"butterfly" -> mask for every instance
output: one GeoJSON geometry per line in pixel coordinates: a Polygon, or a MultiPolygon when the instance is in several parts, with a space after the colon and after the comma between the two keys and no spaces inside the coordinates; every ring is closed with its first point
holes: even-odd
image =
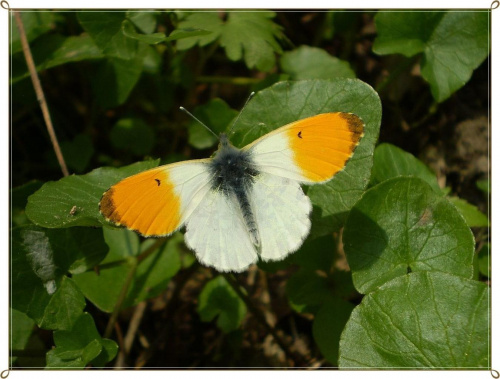
{"type": "Polygon", "coordinates": [[[299,249],[310,230],[311,201],[303,192],[300,184],[314,184],[329,181],[346,166],[364,134],[364,122],[353,113],[336,112],[320,114],[293,122],[274,130],[239,150],[231,144],[226,134],[221,134],[218,150],[213,158],[186,161],[160,166],[126,178],[109,188],[103,195],[99,204],[100,212],[108,222],[133,230],[145,237],[166,237],[185,225],[185,242],[203,265],[210,266],[222,272],[241,272],[260,259],[267,261],[280,260],[299,249]]]}

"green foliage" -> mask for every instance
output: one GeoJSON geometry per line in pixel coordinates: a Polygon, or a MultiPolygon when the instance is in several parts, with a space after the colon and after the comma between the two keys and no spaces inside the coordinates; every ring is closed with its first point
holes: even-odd
{"type": "Polygon", "coordinates": [[[199,302],[197,310],[202,321],[208,322],[217,318],[217,325],[224,333],[228,333],[238,328],[246,314],[247,309],[245,304],[226,280],[223,276],[218,276],[207,283],[204,288],[199,297],[199,302]]]}
{"type": "Polygon", "coordinates": [[[112,312],[116,306],[120,293],[126,282],[128,273],[132,270],[133,276],[132,282],[127,292],[121,308],[125,308],[136,304],[146,299],[157,296],[165,289],[169,281],[180,269],[179,245],[182,240],[180,235],[170,238],[168,242],[157,248],[143,260],[137,263],[137,256],[152,245],[153,240],[147,240],[140,244],[138,236],[133,232],[124,229],[114,230],[105,228],[104,233],[106,242],[111,249],[102,264],[109,267],[98,272],[88,271],[72,277],[85,296],[89,300],[100,309],[106,312],[112,312]]]}
{"type": "Polygon", "coordinates": [[[487,368],[489,363],[488,340],[488,300],[489,294],[488,287],[483,283],[444,273],[427,271],[403,275],[366,296],[360,305],[355,308],[341,336],[339,364],[342,368],[406,368],[449,368],[458,369],[487,368]]]}
{"type": "Polygon", "coordinates": [[[110,136],[111,142],[115,148],[127,151],[128,149],[134,154],[140,156],[148,154],[154,146],[155,138],[154,130],[148,125],[140,119],[125,118],[127,119],[121,119],[116,123],[111,131],[110,136]]]}
{"type": "Polygon", "coordinates": [[[292,51],[284,53],[280,60],[280,64],[284,72],[290,75],[291,80],[320,79],[329,79],[338,77],[353,78],[357,77],[347,62],[339,59],[328,54],[325,50],[313,47],[306,46],[302,46],[292,51]]]}
{"type": "Polygon", "coordinates": [[[439,102],[446,100],[451,94],[459,89],[471,78],[473,70],[477,68],[485,59],[489,52],[488,37],[488,12],[459,12],[455,11],[445,12],[395,12],[386,11],[378,13],[375,19],[378,35],[373,47],[374,52],[378,54],[402,54],[408,57],[422,53],[421,73],[423,78],[430,83],[432,95],[439,102]]]}
{"type": "Polygon", "coordinates": [[[118,345],[112,340],[101,338],[96,328],[91,315],[83,312],[70,330],[54,332],[54,340],[56,347],[47,353],[47,368],[53,369],[60,368],[64,369],[71,368],[83,368],[90,363],[96,367],[101,367],[114,358],[118,350],[118,345]]]}
{"type": "Polygon", "coordinates": [[[126,177],[158,165],[159,160],[136,163],[119,169],[107,167],[94,170],[88,174],[82,175],[74,175],[52,182],[45,183],[36,193],[29,197],[26,212],[27,216],[34,224],[48,228],[61,228],[73,226],[99,226],[106,222],[99,212],[98,205],[104,192],[115,183],[126,177]],[[71,212],[74,206],[76,212],[71,212]]]}
{"type": "Polygon", "coordinates": [[[183,50],[189,49],[195,45],[204,46],[217,41],[224,47],[227,57],[233,61],[244,59],[247,68],[255,68],[262,71],[269,71],[275,63],[275,53],[283,52],[277,40],[283,39],[282,28],[272,21],[275,16],[275,12],[247,12],[230,12],[227,17],[227,22],[222,21],[216,12],[192,13],[179,23],[180,29],[199,28],[212,32],[208,35],[185,39],[178,42],[177,48],[183,50]]]}
{"type": "MultiPolygon", "coordinates": [[[[216,98],[204,105],[195,108],[194,113],[195,116],[206,125],[217,135],[226,131],[232,120],[237,116],[238,112],[230,108],[223,100],[216,98]]],[[[190,145],[198,149],[208,148],[214,145],[219,140],[195,120],[192,120],[188,126],[189,137],[188,141],[190,145]]]]}
{"type": "Polygon", "coordinates": [[[427,183],[417,178],[400,177],[388,180],[368,190],[353,208],[346,222],[344,233],[344,247],[349,264],[353,274],[353,281],[357,290],[362,293],[368,293],[375,290],[386,282],[409,272],[428,271],[448,273],[467,278],[472,278],[472,262],[474,247],[474,240],[471,231],[454,206],[443,197],[435,193],[427,183]]]}
{"type": "MultiPolygon", "coordinates": [[[[167,311],[180,300],[189,305],[176,308],[166,321],[184,319],[182,329],[193,324],[193,358],[205,354],[203,365],[238,356],[247,337],[264,335],[262,327],[249,334],[247,326],[259,326],[254,311],[265,305],[265,296],[249,316],[242,296],[253,302],[266,291],[260,284],[268,281],[271,294],[270,312],[276,312],[277,332],[300,312],[299,339],[306,329],[308,354],[341,368],[488,368],[488,287],[477,279],[491,281],[488,218],[474,205],[447,192],[460,191],[450,180],[442,190],[434,173],[415,156],[387,142],[377,145],[384,101],[384,134],[396,143],[414,132],[413,125],[420,125],[418,149],[444,124],[451,126],[462,117],[452,103],[452,116],[441,111],[454,100],[431,107],[422,93],[429,93],[424,81],[408,82],[398,75],[420,59],[421,75],[429,83],[433,96],[440,104],[463,86],[488,54],[488,12],[304,12],[312,18],[267,12],[122,11],[116,12],[25,12],[21,14],[66,163],[74,175],[57,180],[61,173],[45,132],[15,25],[11,40],[13,145],[17,146],[12,161],[14,186],[11,190],[11,347],[18,355],[10,361],[17,366],[32,366],[25,359],[31,349],[46,349],[46,368],[104,367],[116,357],[118,346],[113,340],[101,337],[104,325],[116,315],[122,328],[132,313],[128,308],[156,297],[155,306],[167,299],[167,311]],[[183,105],[217,134],[228,131],[250,91],[257,91],[236,124],[230,140],[239,148],[287,123],[324,112],[353,112],[364,120],[366,133],[347,167],[329,182],[303,188],[313,203],[311,232],[300,248],[281,262],[259,262],[260,271],[238,274],[234,283],[241,283],[243,296],[229,284],[230,277],[214,276],[214,271],[198,266],[179,232],[162,240],[145,239],[132,232],[109,225],[98,212],[102,193],[121,179],[164,163],[209,156],[218,139],[177,109],[183,105]],[[410,107],[372,89],[388,71],[390,79],[409,89],[410,107]],[[403,54],[407,67],[392,70],[385,59],[372,59],[366,31],[374,16],[378,34],[372,50],[379,54],[403,54]],[[215,326],[223,332],[209,348],[198,350],[198,338],[212,338],[215,326]],[[479,227],[478,250],[475,255],[471,227],[479,227]],[[161,159],[132,163],[149,155],[161,159]],[[404,124],[410,124],[410,133],[398,133],[404,124]],[[53,343],[49,336],[38,328],[53,331],[53,343]],[[356,71],[368,84],[356,79],[356,71]]],[[[489,179],[476,181],[478,194],[490,195],[489,179]]],[[[171,326],[165,344],[170,350],[179,336],[171,326]]]]}

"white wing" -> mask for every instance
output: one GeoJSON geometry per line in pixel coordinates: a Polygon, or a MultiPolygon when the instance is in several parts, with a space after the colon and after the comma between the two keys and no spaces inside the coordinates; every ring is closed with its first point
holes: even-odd
{"type": "Polygon", "coordinates": [[[234,197],[228,197],[219,191],[210,190],[186,222],[185,242],[188,247],[194,251],[198,259],[202,264],[214,267],[219,271],[232,271],[239,272],[244,270],[258,259],[257,252],[251,240],[243,219],[242,212],[234,197]]]}
{"type": "Polygon", "coordinates": [[[252,188],[250,199],[254,213],[261,241],[261,248],[260,255],[263,260],[281,260],[290,253],[295,251],[299,248],[309,232],[311,223],[309,217],[312,207],[310,200],[304,193],[298,182],[285,178],[263,173],[257,179],[252,188]]]}

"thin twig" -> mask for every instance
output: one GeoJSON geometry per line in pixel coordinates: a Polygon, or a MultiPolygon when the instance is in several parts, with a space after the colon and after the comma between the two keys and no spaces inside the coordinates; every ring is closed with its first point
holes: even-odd
{"type": "Polygon", "coordinates": [[[14,12],[15,19],[19,32],[23,51],[33,84],[38,101],[40,105],[47,129],[56,155],[60,166],[64,176],[68,176],[69,174],[66,164],[55,133],[45,97],[37,72],[30,48],[27,39],[22,20],[19,11],[14,12]]]}
{"type": "Polygon", "coordinates": [[[297,364],[300,366],[306,366],[307,364],[306,360],[303,357],[291,350],[289,345],[285,341],[277,332],[277,330],[268,323],[264,316],[261,312],[252,302],[246,294],[244,294],[240,287],[240,286],[232,274],[227,273],[223,273],[223,275],[227,281],[236,292],[240,298],[244,301],[247,307],[254,316],[259,323],[265,328],[268,333],[272,335],[277,343],[289,358],[293,360],[297,364]]]}
{"type": "Polygon", "coordinates": [[[123,342],[123,347],[120,351],[116,362],[115,367],[124,367],[126,361],[131,349],[134,340],[141,322],[147,305],[147,301],[141,301],[135,308],[134,312],[130,321],[128,329],[123,342]]]}

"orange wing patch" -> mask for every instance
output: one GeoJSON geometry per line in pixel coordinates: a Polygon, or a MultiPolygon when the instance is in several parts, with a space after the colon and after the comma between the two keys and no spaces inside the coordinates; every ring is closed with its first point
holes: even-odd
{"type": "Polygon", "coordinates": [[[127,178],[116,184],[103,194],[99,205],[101,214],[109,221],[119,226],[125,226],[147,237],[154,236],[164,236],[170,234],[179,228],[181,220],[180,209],[181,204],[179,196],[175,193],[173,184],[169,179],[168,171],[163,168],[156,168],[127,178]]]}
{"type": "Polygon", "coordinates": [[[361,119],[354,114],[338,112],[339,113],[326,113],[300,120],[287,126],[287,134],[291,148],[294,153],[294,161],[302,170],[305,177],[314,182],[322,182],[330,179],[339,171],[343,169],[353,153],[364,133],[364,125],[361,119]]]}

